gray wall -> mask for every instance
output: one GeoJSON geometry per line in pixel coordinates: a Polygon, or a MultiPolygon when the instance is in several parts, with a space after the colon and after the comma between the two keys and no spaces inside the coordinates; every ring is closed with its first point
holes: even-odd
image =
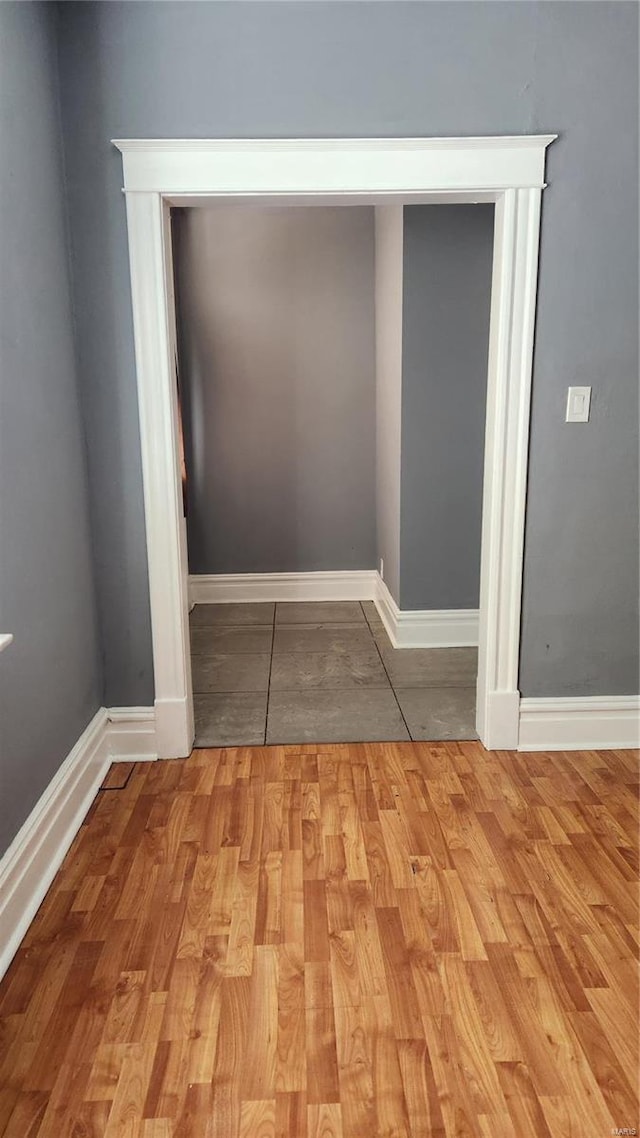
{"type": "Polygon", "coordinates": [[[375,567],[375,405],[373,269],[374,243],[373,208],[261,208],[242,205],[176,211],[174,231],[188,488],[188,532],[190,572],[203,574],[366,569],[375,567]]]}
{"type": "Polygon", "coordinates": [[[375,359],[376,379],[376,507],[377,567],[393,599],[400,603],[400,538],[402,403],[402,333],[403,245],[403,205],[375,206],[375,331],[376,353],[375,359]]]}
{"type": "Polygon", "coordinates": [[[109,702],[149,704],[153,692],[133,346],[121,161],[108,139],[129,136],[471,135],[559,131],[561,136],[549,152],[543,210],[539,313],[534,370],[520,687],[525,695],[620,694],[638,691],[638,388],[637,320],[638,12],[634,4],[523,3],[108,3],[62,4],[59,11],[63,110],[72,231],[78,350],[86,407],[102,625],[104,630],[109,702]],[[592,423],[586,427],[563,424],[566,388],[571,382],[594,385],[592,423]]]}
{"type": "Polygon", "coordinates": [[[53,5],[2,3],[0,7],[0,291],[0,631],[14,633],[14,643],[0,655],[0,854],[10,842],[101,702],[101,666],[98,652],[87,505],[85,459],[72,341],[72,320],[66,251],[53,5]]]}
{"type": "Polygon", "coordinates": [[[478,608],[481,536],[483,463],[493,236],[493,205],[409,206],[404,209],[404,240],[400,566],[400,607],[404,610],[478,608]]]}

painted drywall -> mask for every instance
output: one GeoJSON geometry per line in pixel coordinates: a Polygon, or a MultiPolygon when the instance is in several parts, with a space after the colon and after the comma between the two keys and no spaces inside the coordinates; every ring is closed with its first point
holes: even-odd
{"type": "Polygon", "coordinates": [[[179,319],[180,373],[183,394],[187,480],[189,567],[196,574],[375,569],[375,505],[374,246],[373,208],[266,208],[231,205],[175,211],[173,230],[179,319]]]}
{"type": "Polygon", "coordinates": [[[63,113],[72,235],[78,355],[85,397],[101,608],[109,703],[150,703],[153,687],[127,243],[120,156],[109,144],[110,137],[470,135],[557,132],[561,135],[548,152],[548,189],[544,192],[528,494],[520,688],[525,696],[631,693],[638,691],[638,211],[638,10],[634,4],[466,3],[397,3],[89,3],[59,5],[63,113]],[[593,384],[592,420],[588,426],[564,425],[565,390],[570,383],[593,384]]]}
{"type": "Polygon", "coordinates": [[[375,329],[376,413],[376,496],[377,568],[396,603],[400,604],[400,517],[402,417],[401,412],[402,382],[403,226],[403,205],[375,206],[375,329]]]}
{"type": "Polygon", "coordinates": [[[528,491],[520,675],[521,691],[528,696],[632,694],[639,692],[639,513],[638,426],[639,422],[638,311],[638,6],[622,3],[590,6],[542,5],[536,124],[557,120],[563,136],[550,150],[543,210],[528,491]],[[592,386],[590,424],[565,424],[566,387],[573,384],[592,386]]]}
{"type": "Polygon", "coordinates": [[[417,206],[404,208],[404,257],[403,276],[401,504],[400,549],[400,608],[405,610],[478,608],[479,596],[484,440],[493,239],[493,205],[417,206]]]}
{"type": "Polygon", "coordinates": [[[0,854],[5,850],[102,701],[102,681],[96,622],[83,433],[80,416],[72,338],[72,319],[65,234],[54,7],[47,4],[0,4],[0,315],[0,631],[14,634],[13,644],[0,655],[0,854]]]}

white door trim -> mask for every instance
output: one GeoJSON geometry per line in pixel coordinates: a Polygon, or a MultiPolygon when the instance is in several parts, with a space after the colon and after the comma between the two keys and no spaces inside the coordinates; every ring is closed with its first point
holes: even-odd
{"type": "Polygon", "coordinates": [[[477,733],[487,748],[514,748],[518,746],[519,714],[518,668],[526,480],[541,191],[544,186],[545,151],[555,135],[453,139],[118,140],[114,143],[122,153],[127,209],[153,643],[157,744],[160,757],[188,755],[194,738],[188,632],[187,567],[182,531],[183,524],[176,427],[177,409],[172,341],[171,244],[167,216],[171,203],[196,205],[206,199],[335,202],[401,203],[407,201],[496,202],[485,451],[480,603],[477,733]]]}
{"type": "Polygon", "coordinates": [[[168,205],[158,193],[127,194],[126,199],[142,461],[155,688],[156,737],[159,757],[176,757],[189,755],[194,736],[188,620],[187,565],[181,533],[184,524],[177,431],[178,411],[170,309],[172,267],[168,205]]]}

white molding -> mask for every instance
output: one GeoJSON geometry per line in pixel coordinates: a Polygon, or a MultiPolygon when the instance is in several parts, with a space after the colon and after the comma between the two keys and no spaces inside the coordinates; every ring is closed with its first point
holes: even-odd
{"type": "Polygon", "coordinates": [[[378,573],[376,585],[375,605],[384,627],[391,642],[394,647],[398,647],[396,633],[396,615],[398,608],[386,584],[378,573]]]}
{"type": "Polygon", "coordinates": [[[136,762],[157,760],[158,756],[156,733],[156,716],[155,709],[151,707],[115,707],[107,709],[107,723],[106,728],[108,753],[111,761],[127,761],[136,762]]]}
{"type": "Polygon", "coordinates": [[[131,707],[98,710],[50,782],[0,861],[0,978],[4,974],[80,828],[112,762],[125,760],[135,762],[157,759],[155,743],[155,714],[153,708],[131,707]]]}
{"type": "Polygon", "coordinates": [[[384,582],[378,575],[375,601],[380,617],[394,648],[434,648],[468,646],[476,646],[478,642],[479,610],[400,610],[384,582]]]}
{"type": "Polygon", "coordinates": [[[468,138],[308,139],[252,139],[232,140],[154,139],[112,140],[123,155],[126,192],[159,192],[165,195],[247,195],[390,194],[468,191],[502,191],[510,188],[543,187],[545,150],[556,135],[468,138]]]}
{"type": "Polygon", "coordinates": [[[188,649],[189,659],[189,692],[175,699],[156,699],[154,705],[157,753],[157,758],[170,758],[187,757],[191,752],[195,735],[193,714],[193,698],[191,692],[190,665],[190,649],[188,649]]]}
{"type": "Polygon", "coordinates": [[[594,697],[565,698],[523,698],[520,702],[520,726],[518,751],[617,749],[640,747],[640,696],[594,697]]]}
{"type": "Polygon", "coordinates": [[[95,715],[58,770],[0,861],[0,977],[5,972],[54,878],[103,780],[111,761],[106,745],[107,712],[103,707],[95,715]]]}
{"type": "Polygon", "coordinates": [[[177,391],[172,337],[173,319],[170,310],[172,279],[169,210],[158,193],[127,196],[127,215],[137,378],[152,630],[158,751],[160,757],[185,757],[191,752],[194,734],[187,604],[187,570],[183,537],[184,521],[177,439],[177,391]]]}
{"type": "Polygon", "coordinates": [[[233,574],[223,575],[190,575],[189,580],[189,604],[242,602],[374,600],[376,591],[378,575],[375,570],[358,571],[324,571],[300,573],[233,574]]]}
{"type": "Polygon", "coordinates": [[[510,189],[496,202],[489,348],[482,526],[477,721],[477,733],[487,749],[513,749],[518,745],[519,705],[518,680],[525,510],[529,434],[531,381],[540,221],[540,189],[510,189]]]}
{"type": "Polygon", "coordinates": [[[479,651],[479,667],[476,685],[476,729],[480,735],[479,724],[483,724],[484,736],[480,738],[487,750],[495,749],[515,750],[518,744],[520,695],[518,689],[487,690],[480,673],[482,655],[479,651]]]}
{"type": "Polygon", "coordinates": [[[12,643],[14,638],[13,634],[0,634],[0,652],[7,648],[12,643]]]}
{"type": "Polygon", "coordinates": [[[405,201],[420,194],[454,202],[492,200],[496,202],[488,371],[481,566],[477,731],[486,748],[516,748],[519,728],[517,680],[531,375],[539,238],[540,197],[544,182],[545,151],[556,135],[449,139],[122,140],[115,143],[122,152],[128,226],[156,696],[158,754],[188,754],[194,736],[187,620],[187,578],[177,441],[177,416],[173,334],[171,245],[168,221],[169,199],[182,196],[194,205],[217,195],[239,200],[250,197],[277,202],[295,197],[312,203],[329,194],[346,203],[362,195],[373,204],[405,201]]]}

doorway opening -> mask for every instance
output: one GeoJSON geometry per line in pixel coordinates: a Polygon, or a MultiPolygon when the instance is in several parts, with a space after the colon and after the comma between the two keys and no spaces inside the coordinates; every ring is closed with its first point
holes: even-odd
{"type": "MultiPolygon", "coordinates": [[[[541,197],[545,151],[554,136],[500,138],[331,140],[129,140],[115,143],[123,154],[136,352],[154,660],[156,735],[160,757],[189,754],[194,736],[188,612],[189,598],[186,535],[182,506],[175,369],[176,339],[170,209],[205,202],[250,202],[288,205],[344,203],[390,207],[411,204],[495,203],[484,466],[479,618],[476,733],[487,748],[517,748],[519,729],[518,666],[529,411],[541,197]]],[[[402,612],[382,590],[377,598],[383,621],[399,643],[404,635],[402,612]]]]}
{"type": "Polygon", "coordinates": [[[239,204],[172,209],[172,245],[175,281],[179,375],[188,477],[186,501],[190,594],[199,600],[190,617],[196,747],[280,743],[474,739],[484,434],[493,230],[493,205],[261,206],[239,204]],[[372,578],[380,592],[380,568],[390,600],[402,615],[404,647],[391,640],[369,591],[372,578]],[[331,601],[312,600],[317,574],[335,573],[335,594],[331,601]],[[235,602],[219,603],[221,583],[235,591],[235,602]],[[358,598],[353,576],[365,587],[358,598]],[[256,587],[265,599],[252,604],[256,587]],[[283,599],[282,576],[291,592],[283,599]],[[295,600],[302,587],[310,599],[295,600]]]}

